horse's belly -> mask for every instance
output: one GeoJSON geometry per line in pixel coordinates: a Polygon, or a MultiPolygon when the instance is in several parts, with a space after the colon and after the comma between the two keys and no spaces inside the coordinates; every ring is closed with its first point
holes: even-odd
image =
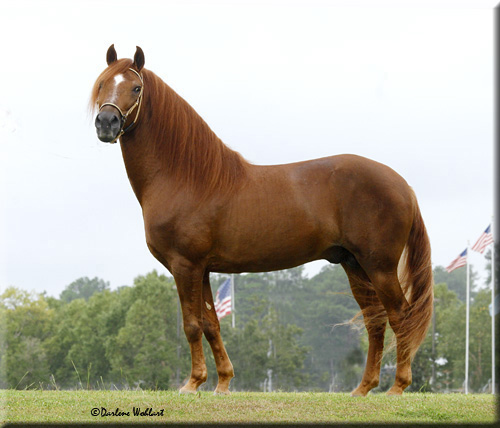
{"type": "Polygon", "coordinates": [[[294,254],[290,255],[275,253],[266,257],[261,257],[253,259],[247,258],[240,258],[236,259],[232,258],[222,259],[222,258],[215,261],[211,264],[209,270],[213,272],[226,273],[259,272],[265,272],[292,268],[306,263],[323,258],[319,255],[294,254]]]}
{"type": "Polygon", "coordinates": [[[212,259],[211,270],[221,272],[258,272],[278,270],[290,268],[315,260],[323,258],[325,250],[332,245],[331,239],[327,233],[323,233],[315,224],[304,222],[293,226],[284,219],[283,223],[267,227],[265,220],[244,231],[234,231],[219,241],[218,250],[212,259]]]}

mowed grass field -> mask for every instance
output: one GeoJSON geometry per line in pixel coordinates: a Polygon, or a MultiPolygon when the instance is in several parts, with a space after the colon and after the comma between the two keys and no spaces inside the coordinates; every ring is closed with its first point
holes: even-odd
{"type": "Polygon", "coordinates": [[[384,394],[371,394],[366,397],[354,397],[341,393],[255,393],[235,392],[228,396],[215,396],[210,392],[202,392],[195,395],[181,395],[176,391],[100,391],[78,390],[74,391],[4,390],[2,394],[0,422],[29,422],[132,423],[166,422],[175,423],[197,422],[214,423],[255,422],[266,423],[288,422],[327,423],[363,422],[394,423],[427,423],[431,422],[450,423],[491,423],[497,421],[495,398],[489,394],[449,394],[407,393],[399,397],[389,397],[384,394]]]}

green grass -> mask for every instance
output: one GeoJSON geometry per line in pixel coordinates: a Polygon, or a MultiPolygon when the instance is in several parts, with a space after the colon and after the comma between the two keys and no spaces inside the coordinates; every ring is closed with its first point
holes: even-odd
{"type": "Polygon", "coordinates": [[[229,396],[216,396],[208,392],[202,392],[195,396],[179,395],[177,391],[96,391],[80,390],[74,391],[8,390],[1,392],[3,396],[0,422],[108,422],[112,423],[133,422],[319,422],[399,422],[490,423],[496,421],[496,408],[494,396],[490,395],[407,393],[400,397],[389,397],[383,394],[371,394],[365,398],[358,397],[354,398],[342,393],[234,393],[229,396]],[[91,416],[91,409],[103,407],[114,412],[117,408],[122,412],[130,412],[130,416],[91,416]],[[163,410],[163,416],[133,416],[133,406],[143,411],[150,407],[154,413],[163,410]]]}

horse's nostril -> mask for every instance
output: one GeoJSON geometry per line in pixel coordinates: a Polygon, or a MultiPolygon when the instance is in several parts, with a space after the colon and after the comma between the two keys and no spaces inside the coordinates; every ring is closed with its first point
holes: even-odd
{"type": "Polygon", "coordinates": [[[107,112],[101,112],[96,116],[95,123],[96,128],[100,130],[101,129],[111,129],[109,128],[115,129],[120,127],[120,118],[115,114],[107,112]]]}
{"type": "Polygon", "coordinates": [[[101,128],[101,120],[100,115],[97,115],[96,119],[95,120],[95,124],[96,128],[101,128]]]}

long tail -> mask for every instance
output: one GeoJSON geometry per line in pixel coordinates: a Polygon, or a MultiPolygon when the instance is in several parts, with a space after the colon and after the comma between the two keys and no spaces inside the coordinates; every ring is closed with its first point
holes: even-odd
{"type": "Polygon", "coordinates": [[[431,259],[431,251],[429,239],[415,195],[413,194],[415,205],[415,213],[412,228],[404,251],[400,261],[399,279],[404,293],[408,300],[410,307],[402,327],[405,330],[400,333],[404,337],[411,338],[406,346],[409,346],[410,357],[413,358],[420,345],[425,338],[432,316],[433,308],[433,277],[431,259]]]}

